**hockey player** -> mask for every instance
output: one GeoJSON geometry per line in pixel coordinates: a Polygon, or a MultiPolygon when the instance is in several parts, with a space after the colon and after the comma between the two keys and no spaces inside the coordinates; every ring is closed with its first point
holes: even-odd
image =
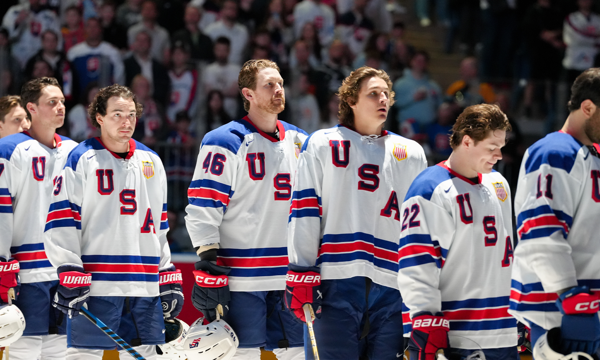
{"type": "Polygon", "coordinates": [[[142,144],[131,139],[136,121],[142,110],[141,105],[129,89],[119,85],[111,85],[100,90],[87,110],[93,125],[100,129],[101,137],[88,139],[71,151],[64,169],[56,179],[46,223],[46,252],[60,279],[60,284],[52,304],[68,316],[68,344],[67,359],[102,359],[103,350],[114,349],[114,341],[83,316],[77,316],[84,302],[91,311],[147,359],[156,359],[155,345],[165,343],[163,318],[169,320],[177,316],[182,307],[181,273],[172,266],[166,235],[168,230],[167,215],[167,186],[164,168],[158,155],[142,144]]]}
{"type": "MultiPolygon", "coordinates": [[[[313,324],[322,359],[358,359],[367,356],[371,359],[394,359],[403,353],[402,304],[396,281],[398,267],[397,252],[401,221],[399,208],[412,181],[427,165],[423,149],[416,142],[382,130],[394,97],[391,81],[385,71],[362,67],[349,74],[339,89],[339,120],[341,125],[313,133],[304,145],[299,159],[298,174],[292,198],[288,231],[289,270],[287,274],[286,305],[300,321],[305,322],[302,306],[310,302],[319,319],[313,324]]],[[[312,351],[307,350],[307,358],[312,358],[312,351]]],[[[306,346],[311,347],[305,335],[306,346]]]]}
{"type": "Polygon", "coordinates": [[[410,360],[433,360],[437,351],[441,349],[453,355],[468,356],[475,350],[482,349],[488,360],[518,360],[516,320],[508,314],[511,266],[513,254],[511,200],[509,187],[505,178],[492,168],[502,158],[501,149],[505,144],[506,132],[511,129],[508,119],[498,106],[485,104],[467,107],[459,116],[452,130],[450,144],[453,150],[448,160],[427,169],[417,177],[411,186],[402,207],[402,228],[399,250],[399,266],[398,283],[405,306],[409,309],[412,328],[409,344],[410,360]]]}
{"type": "Polygon", "coordinates": [[[238,85],[248,115],[239,120],[235,120],[208,133],[203,139],[194,175],[188,191],[189,203],[187,207],[186,225],[200,259],[196,264],[194,288],[192,298],[195,307],[213,321],[217,304],[222,304],[226,313],[224,318],[238,334],[240,345],[234,359],[260,359],[260,347],[273,350],[279,359],[304,359],[302,324],[298,323],[285,310],[282,299],[288,262],[286,234],[292,186],[296,170],[298,153],[307,136],[304,131],[277,119],[277,115],[285,109],[285,97],[282,80],[277,64],[267,60],[250,60],[244,64],[239,74],[238,85]]]}
{"type": "Polygon", "coordinates": [[[21,105],[21,100],[19,96],[8,95],[8,96],[0,97],[0,138],[27,130],[30,126],[30,122],[28,118],[25,110],[21,105]]]}
{"type": "MultiPolygon", "coordinates": [[[[17,261],[20,268],[19,276],[21,284],[18,299],[14,302],[23,312],[26,322],[26,327],[22,337],[10,346],[10,359],[30,360],[39,358],[56,360],[65,358],[66,346],[66,324],[61,313],[51,306],[51,299],[55,294],[58,284],[58,275],[46,257],[44,241],[44,228],[54,180],[63,167],[69,151],[77,145],[74,141],[56,134],[55,130],[63,125],[65,116],[64,97],[57,79],[44,77],[32,80],[23,85],[21,95],[21,103],[31,121],[31,127],[28,132],[20,133],[0,139],[0,235],[0,283],[6,282],[17,261]]],[[[3,293],[11,286],[1,286],[3,293]]],[[[7,299],[4,294],[1,299],[6,303],[7,299]]]]}
{"type": "Polygon", "coordinates": [[[510,313],[531,327],[531,341],[535,352],[536,342],[548,344],[537,340],[549,330],[560,326],[560,333],[554,344],[557,353],[567,354],[577,351],[598,355],[598,346],[600,342],[600,322],[598,316],[598,304],[600,300],[596,292],[600,289],[600,263],[596,260],[600,254],[600,244],[595,226],[600,215],[600,159],[592,145],[600,141],[600,68],[591,68],[579,75],[571,87],[571,95],[568,105],[570,113],[561,130],[550,134],[535,143],[527,150],[521,165],[515,203],[519,244],[515,250],[515,260],[513,272],[510,313]]]}

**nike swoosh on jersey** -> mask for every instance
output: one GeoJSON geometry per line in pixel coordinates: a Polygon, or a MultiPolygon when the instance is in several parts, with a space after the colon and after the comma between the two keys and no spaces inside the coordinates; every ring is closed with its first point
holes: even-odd
{"type": "Polygon", "coordinates": [[[249,144],[253,142],[255,140],[249,140],[246,144],[247,148],[249,145],[249,144]]]}
{"type": "Polygon", "coordinates": [[[97,155],[95,154],[89,157],[87,157],[88,160],[94,157],[95,156],[97,155]]]}
{"type": "Polygon", "coordinates": [[[446,193],[448,193],[452,187],[450,187],[446,190],[443,191],[446,193]]]}
{"type": "Polygon", "coordinates": [[[30,149],[31,145],[23,150],[28,151],[30,149]]]}

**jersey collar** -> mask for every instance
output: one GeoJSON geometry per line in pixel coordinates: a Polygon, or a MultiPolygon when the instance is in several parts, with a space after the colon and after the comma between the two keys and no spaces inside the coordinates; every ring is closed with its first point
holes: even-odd
{"type": "Polygon", "coordinates": [[[436,165],[440,166],[450,172],[453,176],[457,177],[470,184],[473,185],[481,184],[482,182],[482,174],[478,172],[477,176],[478,182],[476,183],[472,181],[472,180],[461,175],[454,171],[446,165],[445,164],[445,160],[441,162],[436,165]]]}
{"type": "Polygon", "coordinates": [[[279,135],[280,139],[279,140],[260,130],[250,119],[247,115],[242,119],[246,121],[256,129],[258,133],[262,135],[264,137],[272,142],[276,142],[283,141],[285,137],[285,129],[282,123],[278,120],[276,125],[279,131],[279,135]]]}
{"type": "MultiPolygon", "coordinates": [[[[61,146],[62,144],[62,140],[60,136],[56,133],[54,135],[54,140],[56,144],[54,148],[57,148],[61,146]]],[[[24,134],[30,137],[35,140],[31,134],[27,131],[23,131],[24,134]]]]}
{"type": "MultiPolygon", "coordinates": [[[[132,138],[129,141],[129,151],[126,156],[125,160],[129,160],[133,155],[136,148],[135,142],[132,138]]],[[[103,143],[100,138],[101,137],[95,137],[94,139],[98,141],[102,146],[103,147],[112,154],[115,158],[119,159],[123,159],[123,158],[107,148],[103,143]]]]}

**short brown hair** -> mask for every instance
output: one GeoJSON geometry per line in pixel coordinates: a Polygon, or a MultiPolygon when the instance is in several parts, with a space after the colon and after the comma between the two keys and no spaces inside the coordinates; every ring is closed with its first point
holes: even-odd
{"type": "Polygon", "coordinates": [[[22,86],[21,93],[21,105],[25,110],[29,119],[31,120],[31,115],[27,107],[27,103],[33,103],[37,105],[42,91],[46,87],[51,86],[55,86],[62,90],[57,80],[53,77],[42,77],[31,80],[27,82],[22,86]]]}
{"type": "Polygon", "coordinates": [[[385,71],[372,68],[367,66],[364,66],[353,71],[349,76],[344,79],[342,84],[339,88],[337,94],[340,99],[339,112],[339,122],[343,125],[352,128],[354,127],[354,116],[353,109],[349,106],[355,105],[358,100],[358,96],[363,80],[375,77],[379,77],[385,81],[390,91],[390,108],[393,104],[395,94],[392,90],[392,83],[388,75],[385,71]]]}
{"type": "Polygon", "coordinates": [[[467,135],[475,141],[476,143],[485,139],[489,131],[501,130],[510,131],[511,127],[507,117],[497,105],[484,104],[474,105],[468,107],[459,115],[457,120],[452,129],[450,137],[450,146],[454,149],[460,145],[464,136],[467,135]]]}
{"type": "Polygon", "coordinates": [[[91,103],[88,108],[88,114],[94,127],[101,128],[96,118],[96,115],[105,116],[107,112],[107,102],[112,97],[120,97],[133,100],[136,108],[136,116],[140,117],[143,110],[142,104],[138,102],[136,97],[132,91],[128,88],[114,83],[113,85],[100,89],[91,103]]]}
{"type": "Polygon", "coordinates": [[[0,97],[0,122],[5,122],[5,117],[13,108],[17,106],[21,106],[21,99],[19,96],[9,95],[8,96],[0,97]]]}
{"type": "Polygon", "coordinates": [[[245,111],[249,111],[250,107],[250,102],[243,96],[242,91],[243,88],[247,88],[252,90],[256,90],[256,86],[257,76],[258,72],[262,69],[268,68],[272,68],[280,72],[280,70],[276,63],[272,61],[263,59],[257,60],[249,60],[245,62],[242,68],[239,73],[238,80],[238,85],[239,91],[242,96],[245,111]]]}

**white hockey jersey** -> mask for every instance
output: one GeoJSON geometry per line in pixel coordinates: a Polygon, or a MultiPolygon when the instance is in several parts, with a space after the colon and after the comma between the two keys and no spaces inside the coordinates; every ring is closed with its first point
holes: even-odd
{"type": "Polygon", "coordinates": [[[594,291],[600,291],[600,244],[596,227],[600,216],[600,159],[590,153],[588,148],[566,133],[554,132],[538,141],[527,150],[521,166],[515,201],[515,209],[519,242],[515,250],[515,260],[512,278],[511,304],[509,312],[522,322],[532,322],[548,330],[561,324],[561,315],[556,306],[557,291],[579,285],[587,285],[594,291]]]}
{"type": "Polygon", "coordinates": [[[189,203],[187,207],[186,225],[194,247],[216,243],[220,244],[217,264],[230,267],[229,279],[231,291],[264,291],[285,289],[285,278],[288,262],[286,229],[298,154],[308,134],[292,125],[278,120],[279,141],[256,128],[247,116],[240,120],[235,120],[208,133],[203,139],[193,178],[188,191],[189,203]]]}
{"type": "MultiPolygon", "coordinates": [[[[451,347],[465,349],[486,349],[516,346],[517,342],[516,320],[508,313],[513,252],[511,198],[507,180],[499,173],[479,174],[477,184],[458,174],[441,163],[427,169],[415,179],[402,206],[402,230],[399,249],[399,266],[398,283],[405,307],[409,309],[411,317],[420,312],[443,313],[450,322],[449,338],[451,347]]],[[[409,317],[404,314],[405,333],[411,330],[409,317]]]]}
{"type": "Polygon", "coordinates": [[[400,231],[400,207],[411,183],[427,165],[423,149],[416,142],[388,132],[379,137],[364,136],[344,126],[339,125],[332,128],[320,130],[312,134],[303,147],[299,162],[297,178],[292,199],[288,229],[288,250],[291,263],[302,266],[320,266],[321,278],[327,280],[357,277],[368,277],[375,283],[397,289],[398,255],[397,251],[400,231]]]}
{"type": "Polygon", "coordinates": [[[198,75],[196,70],[192,70],[186,71],[179,75],[175,74],[172,70],[168,72],[171,80],[171,96],[169,105],[167,109],[167,113],[168,119],[171,124],[174,124],[176,119],[176,114],[181,111],[185,110],[191,119],[194,119],[197,111],[197,103],[198,75]]]}
{"type": "Polygon", "coordinates": [[[165,171],[158,155],[141,143],[130,139],[130,149],[125,160],[104,147],[99,138],[92,138],[81,143],[70,153],[66,164],[60,176],[56,179],[51,204],[46,214],[45,241],[48,258],[54,266],[71,265],[82,266],[86,273],[92,273],[91,296],[112,296],[153,297],[159,295],[159,271],[172,266],[170,252],[166,236],[168,231],[167,212],[167,188],[165,171]]]}
{"type": "Polygon", "coordinates": [[[578,11],[568,15],[564,21],[563,30],[563,38],[566,45],[567,45],[563,62],[563,66],[567,69],[583,71],[594,66],[595,57],[598,52],[598,46],[600,46],[600,16],[594,13],[587,16],[578,11]]]}
{"type": "Polygon", "coordinates": [[[53,183],[63,167],[70,151],[78,144],[67,138],[55,135],[56,147],[51,149],[39,143],[26,132],[13,135],[0,139],[0,235],[0,255],[6,259],[12,257],[20,262],[20,271],[19,275],[21,283],[29,283],[58,280],[56,271],[48,260],[44,244],[44,227],[53,187],[53,183]]]}

